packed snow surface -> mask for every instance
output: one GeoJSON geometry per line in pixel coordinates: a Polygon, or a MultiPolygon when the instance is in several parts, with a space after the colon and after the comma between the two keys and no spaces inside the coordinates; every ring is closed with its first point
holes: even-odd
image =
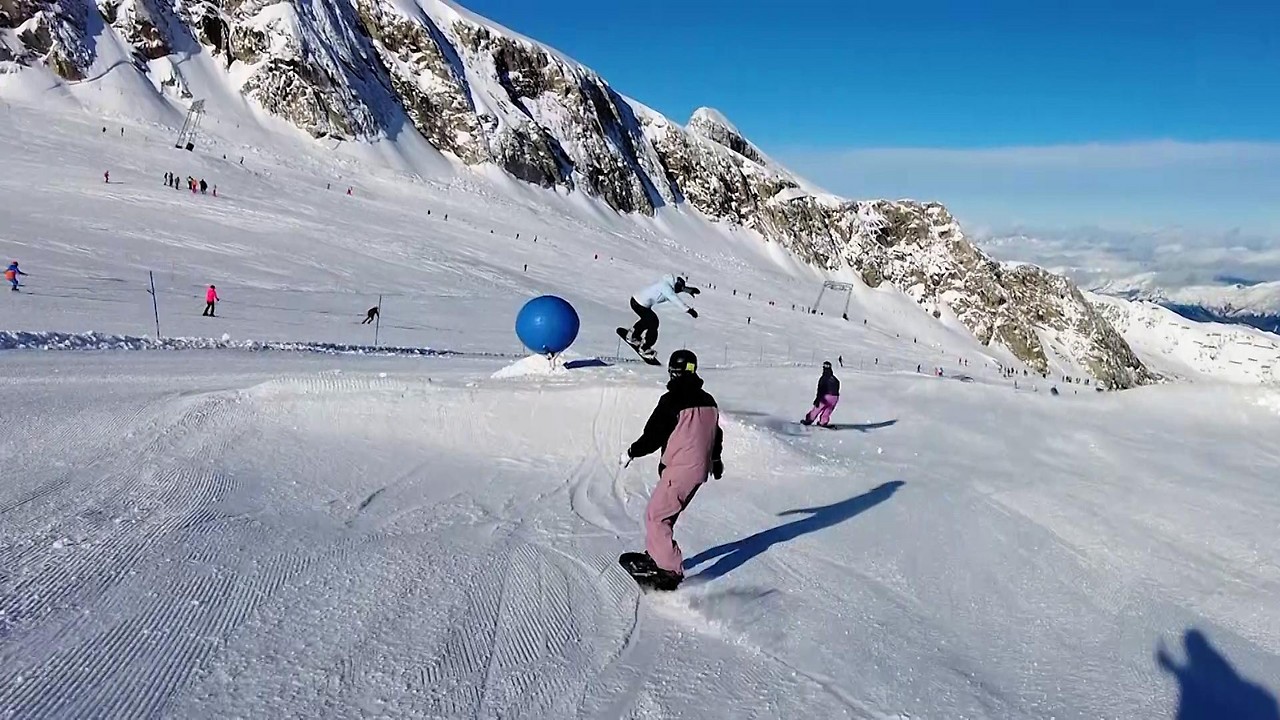
{"type": "Polygon", "coordinates": [[[1274,693],[1280,686],[1280,450],[1275,388],[1198,381],[1113,394],[999,370],[1018,365],[894,289],[856,286],[847,323],[839,299],[808,315],[821,279],[753,237],[669,207],[653,218],[622,218],[586,200],[459,172],[422,177],[386,168],[394,148],[317,152],[291,136],[213,116],[197,153],[174,150],[169,120],[132,121],[104,83],[53,100],[0,107],[0,251],[28,272],[18,293],[0,289],[0,450],[8,470],[0,487],[0,716],[16,718],[420,717],[425,718],[1141,718],[1194,717],[1275,718],[1274,693]],[[723,413],[726,475],[703,486],[675,529],[688,561],[688,580],[671,595],[641,594],[615,558],[643,546],[644,503],[657,480],[655,456],[618,466],[661,393],[665,372],[634,361],[613,330],[633,321],[626,297],[670,271],[700,287],[698,320],[660,306],[659,355],[690,346],[723,413]],[[550,291],[571,300],[583,321],[574,359],[539,367],[514,340],[513,317],[524,300],[550,291]],[[832,360],[843,386],[834,429],[801,428],[822,359],[832,360]],[[165,187],[165,171],[209,179],[218,197],[165,187]],[[200,316],[208,284],[222,296],[214,318],[200,316]],[[381,304],[379,323],[361,324],[367,308],[381,304]],[[107,120],[74,109],[91,101],[107,120]]]}

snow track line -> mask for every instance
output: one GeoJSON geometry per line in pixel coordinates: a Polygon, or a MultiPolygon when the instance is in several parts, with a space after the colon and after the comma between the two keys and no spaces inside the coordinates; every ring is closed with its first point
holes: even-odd
{"type": "MultiPolygon", "coordinates": [[[[595,678],[598,689],[593,695],[598,696],[606,692],[615,692],[616,696],[603,707],[592,714],[596,718],[620,718],[628,716],[627,710],[633,706],[650,669],[655,666],[663,636],[648,629],[651,621],[641,619],[648,616],[649,610],[641,611],[642,593],[631,578],[618,567],[616,572],[603,573],[605,590],[619,599],[630,597],[629,623],[625,628],[618,648],[605,662],[595,678]]],[[[582,707],[577,715],[582,718],[582,707]]]]}
{"type": "Polygon", "coordinates": [[[578,517],[589,524],[620,538],[633,532],[637,524],[627,515],[624,495],[619,487],[622,471],[611,458],[608,449],[621,434],[622,421],[618,412],[618,390],[607,386],[601,389],[600,399],[592,418],[591,428],[592,444],[575,469],[568,484],[570,509],[578,517]],[[592,468],[608,469],[613,473],[606,489],[599,472],[592,472],[592,468]],[[629,528],[623,526],[624,521],[629,528]]]}
{"type": "Polygon", "coordinates": [[[472,590],[467,593],[471,601],[452,625],[452,630],[435,658],[423,670],[424,688],[428,693],[428,715],[434,717],[477,717],[483,694],[483,687],[476,677],[487,668],[488,660],[497,630],[500,592],[492,592],[504,584],[498,569],[510,561],[505,553],[499,558],[489,558],[479,563],[480,570],[468,583],[472,590]]]}
{"type": "Polygon", "coordinates": [[[593,638],[597,635],[598,597],[585,573],[564,568],[548,554],[548,549],[517,539],[496,556],[480,561],[481,569],[468,580],[467,602],[434,658],[420,673],[426,695],[425,715],[430,717],[469,718],[477,717],[530,718],[571,717],[580,703],[598,655],[593,638]]]}

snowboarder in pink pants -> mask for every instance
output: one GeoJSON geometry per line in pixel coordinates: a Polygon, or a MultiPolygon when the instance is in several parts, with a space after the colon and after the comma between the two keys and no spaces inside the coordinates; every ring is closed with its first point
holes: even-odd
{"type": "Polygon", "coordinates": [[[672,590],[683,580],[683,555],[673,536],[673,525],[709,475],[719,479],[723,476],[722,431],[718,423],[718,409],[715,399],[703,389],[703,380],[696,374],[697,358],[693,352],[683,349],[673,352],[668,363],[669,380],[666,393],[662,396],[647,422],[642,435],[627,450],[623,463],[662,450],[659,466],[659,481],[652,494],[646,509],[646,552],[656,567],[652,583],[657,589],[672,590]]]}
{"type": "Polygon", "coordinates": [[[838,378],[834,375],[830,361],[825,361],[823,365],[822,374],[818,382],[816,397],[812,408],[801,422],[804,425],[811,425],[816,421],[819,426],[825,427],[829,425],[830,417],[839,401],[840,385],[838,378]]]}

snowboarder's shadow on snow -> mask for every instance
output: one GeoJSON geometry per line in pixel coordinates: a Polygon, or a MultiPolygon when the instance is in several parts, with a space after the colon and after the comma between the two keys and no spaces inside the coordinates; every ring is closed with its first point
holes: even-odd
{"type": "Polygon", "coordinates": [[[827,506],[784,511],[778,516],[785,516],[803,513],[807,516],[733,542],[714,547],[685,560],[683,567],[687,570],[719,557],[716,563],[695,575],[699,579],[704,581],[720,577],[736,569],[753,558],[765,552],[774,545],[792,540],[803,535],[827,528],[849,519],[889,499],[905,482],[896,480],[881,485],[865,493],[827,506]]]}
{"type": "Polygon", "coordinates": [[[1276,697],[1265,688],[1240,676],[1223,655],[1216,650],[1201,631],[1192,628],[1183,634],[1186,662],[1177,666],[1161,640],[1155,658],[1159,667],[1173,676],[1179,682],[1179,705],[1175,716],[1176,720],[1216,720],[1226,718],[1234,720],[1280,720],[1280,711],[1276,697]]]}

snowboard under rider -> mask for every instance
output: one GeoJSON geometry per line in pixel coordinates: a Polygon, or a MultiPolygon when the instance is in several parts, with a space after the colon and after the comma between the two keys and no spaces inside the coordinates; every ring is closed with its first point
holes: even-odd
{"type": "Polygon", "coordinates": [[[624,466],[634,459],[662,449],[658,467],[659,481],[652,493],[645,512],[646,552],[656,567],[653,586],[665,590],[675,589],[683,579],[683,555],[673,536],[673,526],[700,486],[707,481],[708,475],[720,480],[724,470],[721,455],[723,434],[718,422],[719,416],[716,400],[703,389],[703,381],[697,374],[697,357],[692,351],[681,349],[672,353],[668,364],[669,382],[645,426],[643,433],[628,449],[622,459],[624,466]]]}
{"type": "Polygon", "coordinates": [[[804,426],[811,425],[816,421],[819,426],[825,427],[829,425],[830,417],[839,401],[840,387],[840,382],[833,372],[830,361],[824,361],[822,368],[822,373],[818,381],[816,396],[812,408],[801,422],[804,426]]]}
{"type": "Polygon", "coordinates": [[[689,306],[679,296],[682,292],[694,297],[700,292],[698,288],[687,285],[683,277],[667,274],[659,281],[631,297],[630,306],[638,317],[629,334],[627,342],[635,346],[640,354],[652,356],[658,335],[659,319],[652,307],[667,302],[675,304],[696,319],[698,315],[696,310],[689,306]]]}

